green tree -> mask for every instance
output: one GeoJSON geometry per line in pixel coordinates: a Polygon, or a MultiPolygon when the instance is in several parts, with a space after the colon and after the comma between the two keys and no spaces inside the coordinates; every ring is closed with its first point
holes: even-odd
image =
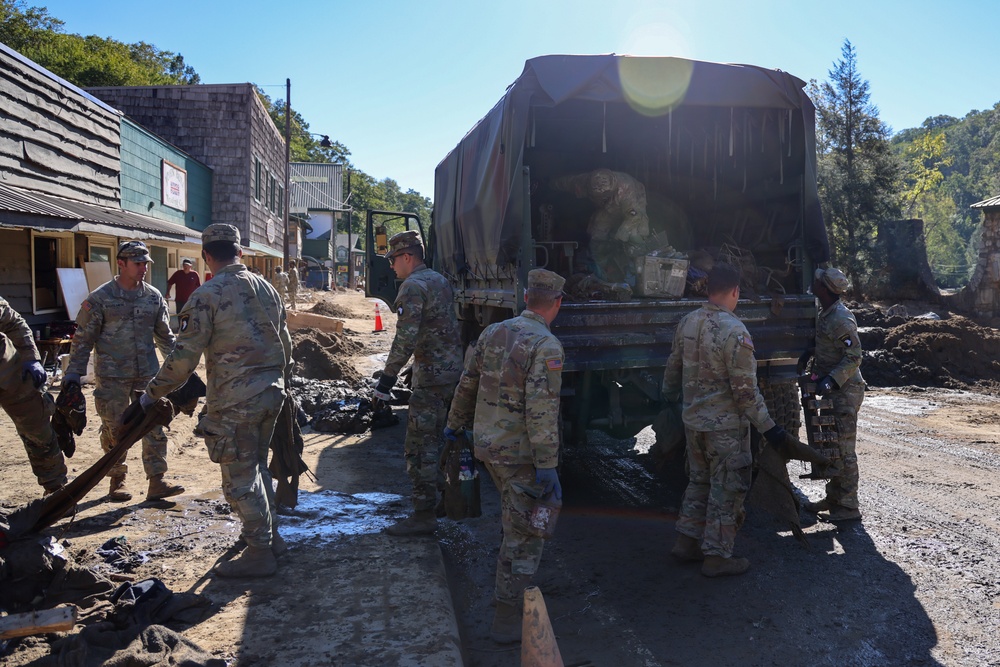
{"type": "Polygon", "coordinates": [[[817,133],[819,193],[830,238],[834,259],[851,279],[855,290],[859,290],[873,274],[871,268],[879,265],[874,253],[875,230],[879,221],[899,217],[899,166],[889,144],[890,130],[878,117],[878,108],[871,103],[868,82],[862,79],[857,64],[857,53],[849,40],[845,40],[840,58],[828,73],[829,81],[812,88],[818,116],[817,133]]]}

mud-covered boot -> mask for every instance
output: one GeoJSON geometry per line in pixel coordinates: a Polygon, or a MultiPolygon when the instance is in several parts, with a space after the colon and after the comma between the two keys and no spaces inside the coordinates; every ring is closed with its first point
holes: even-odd
{"type": "Polygon", "coordinates": [[[275,530],[272,535],[271,550],[275,557],[279,557],[286,553],[288,549],[288,546],[285,540],[281,537],[279,533],[275,530]]]}
{"type": "Polygon", "coordinates": [[[748,559],[744,558],[726,558],[721,556],[711,555],[706,555],[701,570],[701,574],[707,577],[715,577],[739,575],[745,573],[749,568],[750,564],[748,559]]]}
{"type": "Polygon", "coordinates": [[[701,549],[699,541],[694,538],[684,534],[679,534],[671,551],[671,555],[677,560],[683,562],[688,562],[703,561],[705,557],[701,549]]]}
{"type": "Polygon", "coordinates": [[[217,564],[214,570],[216,574],[222,577],[232,578],[269,577],[275,574],[277,570],[277,561],[271,548],[262,548],[247,546],[239,555],[230,560],[217,564]]]}
{"type": "Polygon", "coordinates": [[[409,536],[428,535],[433,534],[436,529],[437,523],[437,519],[434,510],[422,510],[415,512],[411,515],[386,528],[384,532],[389,535],[394,536],[409,536]]]}
{"type": "Polygon", "coordinates": [[[501,644],[508,644],[518,642],[522,639],[522,606],[518,604],[498,600],[490,632],[491,640],[501,644]]]}
{"type": "Polygon", "coordinates": [[[124,502],[132,499],[132,494],[125,489],[125,475],[113,476],[110,479],[110,485],[108,499],[115,502],[124,502]]]}
{"type": "Polygon", "coordinates": [[[817,501],[810,501],[803,504],[802,507],[805,511],[815,514],[821,512],[828,511],[834,506],[826,497],[817,501]]]}
{"type": "Polygon", "coordinates": [[[164,482],[162,473],[151,476],[149,479],[149,485],[146,496],[148,500],[159,500],[184,493],[185,490],[183,486],[168,483],[164,482]]]}
{"type": "Polygon", "coordinates": [[[862,519],[862,514],[858,508],[850,508],[838,505],[831,505],[827,510],[818,517],[831,522],[841,522],[858,521],[862,519]]]}

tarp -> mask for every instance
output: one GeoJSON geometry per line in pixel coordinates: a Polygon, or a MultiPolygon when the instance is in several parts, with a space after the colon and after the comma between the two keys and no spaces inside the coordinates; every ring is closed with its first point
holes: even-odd
{"type": "Polygon", "coordinates": [[[611,104],[627,102],[634,108],[638,98],[667,99],[668,108],[710,107],[736,109],[768,109],[788,111],[788,134],[796,131],[799,149],[790,158],[800,163],[783,166],[789,178],[802,178],[801,210],[806,252],[813,263],[827,260],[830,253],[816,190],[815,137],[815,108],[804,91],[805,82],[785,72],[747,65],[710,63],[667,57],[636,57],[612,55],[549,55],[528,60],[522,73],[496,105],[437,166],[435,176],[434,237],[436,265],[455,276],[466,270],[477,274],[510,262],[516,257],[525,205],[522,175],[526,148],[534,141],[532,110],[581,100],[611,104]]]}

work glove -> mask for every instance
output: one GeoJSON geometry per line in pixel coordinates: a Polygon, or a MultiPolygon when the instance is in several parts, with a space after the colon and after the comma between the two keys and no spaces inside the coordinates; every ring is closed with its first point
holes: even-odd
{"type": "Polygon", "coordinates": [[[562,500],[562,489],[556,468],[540,469],[536,467],[536,476],[535,480],[537,484],[543,485],[542,495],[547,495],[552,492],[558,500],[562,500]]]}
{"type": "Polygon", "coordinates": [[[62,384],[64,388],[74,384],[80,385],[81,379],[80,374],[76,373],[65,373],[62,384]]]}
{"type": "Polygon", "coordinates": [[[775,447],[780,448],[785,444],[787,436],[786,430],[780,425],[776,425],[763,433],[763,435],[767,441],[775,447]]]}
{"type": "Polygon", "coordinates": [[[385,403],[389,403],[392,397],[390,393],[396,382],[397,378],[383,373],[380,377],[377,384],[373,390],[373,394],[375,398],[385,403]]]}
{"type": "Polygon", "coordinates": [[[25,380],[30,374],[34,387],[37,389],[41,388],[47,381],[47,374],[42,365],[37,359],[23,362],[22,369],[22,380],[25,380]]]}
{"type": "Polygon", "coordinates": [[[443,432],[444,438],[450,441],[456,441],[461,432],[456,430],[449,427],[446,427],[443,432]]]}
{"type": "Polygon", "coordinates": [[[138,420],[142,420],[145,416],[145,412],[148,407],[152,405],[155,401],[144,392],[140,395],[138,399],[132,402],[123,413],[120,420],[120,424],[124,426],[138,420]]]}
{"type": "Polygon", "coordinates": [[[840,388],[839,385],[830,375],[825,376],[817,382],[817,393],[824,395],[836,390],[840,388]]]}

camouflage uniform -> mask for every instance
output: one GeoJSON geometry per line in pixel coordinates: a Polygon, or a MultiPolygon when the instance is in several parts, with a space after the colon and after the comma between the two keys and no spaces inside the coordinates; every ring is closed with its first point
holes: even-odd
{"type": "Polygon", "coordinates": [[[839,457],[836,461],[833,476],[826,485],[826,498],[833,504],[852,509],[859,508],[858,494],[859,472],[856,451],[857,414],[863,400],[866,386],[860,371],[862,351],[855,318],[839,299],[819,314],[817,321],[815,354],[811,371],[819,377],[830,376],[840,387],[824,396],[832,401],[838,435],[839,457]]]}
{"type": "Polygon", "coordinates": [[[596,265],[598,278],[614,282],[624,280],[626,272],[625,260],[633,248],[640,246],[650,234],[644,185],[628,174],[604,169],[598,169],[590,172],[553,179],[552,186],[554,190],[573,192],[576,198],[589,198],[597,207],[591,216],[587,230],[590,241],[590,252],[596,265]]]}
{"type": "Polygon", "coordinates": [[[663,379],[663,393],[666,398],[683,394],[683,419],[686,431],[689,483],[684,494],[676,531],[699,541],[704,555],[731,558],[735,539],[744,517],[743,503],[750,485],[752,459],[749,434],[750,424],[762,433],[774,427],[758,388],[753,343],[745,326],[731,311],[711,303],[684,317],[678,325],[663,379]]]}
{"type": "Polygon", "coordinates": [[[294,309],[298,308],[296,303],[297,295],[300,285],[299,273],[295,265],[293,263],[288,269],[286,273],[287,281],[288,303],[290,308],[294,309]]]}
{"type": "Polygon", "coordinates": [[[437,468],[448,407],[462,368],[462,353],[459,330],[455,314],[451,284],[441,274],[421,265],[402,282],[394,305],[397,315],[396,332],[384,369],[386,375],[396,377],[412,356],[412,393],[409,403],[404,450],[407,472],[413,486],[413,505],[416,512],[434,509],[437,497],[437,468]]]}
{"type": "MultiPolygon", "coordinates": [[[[528,579],[538,570],[545,539],[531,534],[528,528],[530,515],[543,489],[536,481],[536,468],[554,468],[558,465],[561,376],[564,357],[562,345],[551,332],[544,318],[531,310],[524,310],[520,316],[486,327],[467,362],[451,405],[448,425],[457,431],[472,430],[476,458],[482,461],[501,494],[503,538],[498,556],[495,589],[496,600],[509,604],[517,604],[528,579]]],[[[562,288],[562,278],[545,271],[557,279],[558,289],[562,288]]]]}
{"type": "Polygon", "coordinates": [[[282,271],[274,273],[274,280],[273,285],[277,291],[283,303],[287,302],[288,296],[288,288],[289,282],[287,273],[282,271]]]}
{"type": "Polygon", "coordinates": [[[67,468],[55,434],[50,425],[50,420],[55,408],[53,399],[48,393],[35,388],[30,376],[24,377],[23,364],[27,361],[40,359],[30,328],[20,314],[12,308],[6,300],[0,297],[0,405],[11,419],[24,445],[32,470],[39,484],[50,492],[66,484],[67,468]]]}
{"type": "MultiPolygon", "coordinates": [[[[193,293],[180,315],[177,344],[159,372],[149,383],[146,392],[153,399],[159,399],[188,380],[204,352],[207,376],[206,407],[195,432],[204,437],[210,458],[221,466],[224,496],[242,521],[242,536],[250,547],[269,548],[275,535],[276,520],[273,484],[267,468],[267,452],[276,421],[284,400],[284,376],[291,371],[292,347],[279,294],[267,281],[248,270],[246,266],[237,263],[226,266],[193,293]]],[[[239,240],[238,229],[229,225],[213,224],[203,232],[203,244],[215,240],[239,240]]]]}
{"type": "MultiPolygon", "coordinates": [[[[118,420],[138,391],[142,390],[159,369],[155,346],[166,356],[174,348],[175,336],[170,327],[166,301],[155,287],[141,281],[135,290],[125,290],[113,279],[91,292],[82,304],[76,319],[77,329],[73,336],[67,373],[86,374],[91,351],[95,353],[94,371],[96,383],[94,394],[95,407],[102,421],[100,440],[103,451],[107,452],[113,447],[120,427],[118,420]]],[[[142,439],[142,461],[147,478],[167,472],[167,438],[162,427],[157,427],[142,439]]],[[[108,472],[112,478],[124,478],[127,472],[126,455],[108,472]]]]}

